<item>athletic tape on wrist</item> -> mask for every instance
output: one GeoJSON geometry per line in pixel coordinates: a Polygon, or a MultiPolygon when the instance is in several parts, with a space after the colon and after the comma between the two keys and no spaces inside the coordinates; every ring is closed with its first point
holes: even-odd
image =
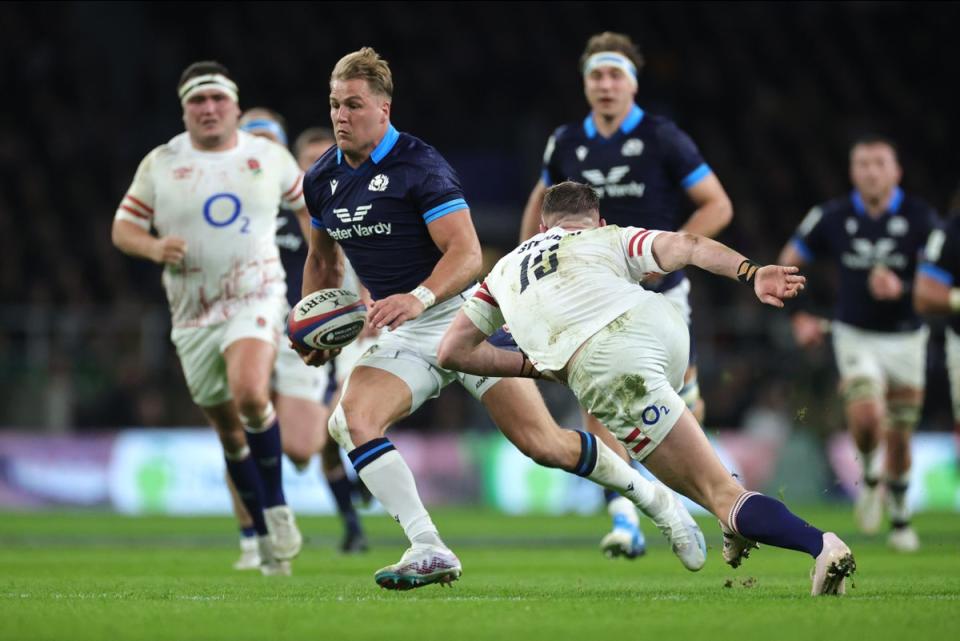
{"type": "Polygon", "coordinates": [[[737,270],[737,279],[742,283],[752,285],[757,271],[759,270],[762,265],[749,259],[746,259],[742,261],[737,270]]]}
{"type": "Polygon", "coordinates": [[[430,289],[422,285],[420,285],[410,292],[410,294],[417,298],[424,306],[425,309],[428,309],[436,303],[436,296],[430,289]]]}

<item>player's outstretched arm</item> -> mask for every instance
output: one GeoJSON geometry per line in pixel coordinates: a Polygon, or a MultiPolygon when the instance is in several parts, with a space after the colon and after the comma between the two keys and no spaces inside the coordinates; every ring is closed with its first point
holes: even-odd
{"type": "Polygon", "coordinates": [[[654,256],[659,266],[666,271],[675,271],[689,265],[751,285],[760,301],[776,307],[782,307],[785,299],[796,297],[803,288],[806,280],[799,272],[799,268],[794,266],[772,265],[762,266],[723,244],[705,237],[684,232],[674,233],[664,232],[658,234],[653,241],[654,256]]]}
{"type": "Polygon", "coordinates": [[[523,353],[497,348],[485,341],[488,336],[475,325],[462,309],[457,315],[445,334],[438,351],[438,364],[443,368],[483,376],[540,378],[540,374],[533,366],[529,359],[523,353]]]}
{"type": "Polygon", "coordinates": [[[541,211],[545,192],[547,188],[542,179],[538,180],[531,193],[526,204],[523,215],[521,225],[520,236],[519,240],[521,244],[525,241],[538,233],[541,222],[541,211]]]}
{"type": "Polygon", "coordinates": [[[375,302],[367,321],[374,327],[394,330],[407,321],[416,318],[432,305],[443,301],[461,292],[477,279],[482,266],[482,258],[480,244],[470,217],[469,209],[461,209],[434,220],[427,225],[428,232],[442,255],[427,279],[411,292],[392,295],[375,302]]]}
{"type": "Polygon", "coordinates": [[[124,253],[135,257],[147,259],[159,264],[177,265],[181,263],[187,251],[187,245],[185,240],[175,236],[155,237],[148,231],[139,226],[128,221],[115,219],[112,226],[111,238],[114,245],[124,253]]]}

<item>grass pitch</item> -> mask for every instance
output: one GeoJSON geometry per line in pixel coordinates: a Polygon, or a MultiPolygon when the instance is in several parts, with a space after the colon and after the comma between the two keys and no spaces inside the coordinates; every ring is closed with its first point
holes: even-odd
{"type": "Polygon", "coordinates": [[[302,518],[299,524],[309,540],[289,579],[231,570],[238,552],[230,519],[128,518],[98,513],[0,514],[0,640],[156,640],[442,639],[549,640],[570,639],[678,639],[910,641],[953,638],[960,620],[960,515],[922,515],[915,520],[924,547],[915,555],[898,555],[886,549],[882,540],[855,535],[847,508],[798,510],[813,523],[839,533],[854,549],[859,568],[845,598],[811,598],[808,573],[812,563],[805,555],[763,547],[736,572],[721,563],[719,532],[713,520],[700,521],[711,547],[706,568],[695,574],[685,571],[647,520],[648,555],[635,561],[603,559],[596,545],[609,524],[605,517],[509,517],[484,511],[436,511],[435,522],[463,562],[464,576],[449,590],[434,585],[404,593],[382,591],[373,582],[373,571],[397,559],[405,547],[399,527],[385,516],[364,519],[374,548],[363,556],[342,556],[333,551],[340,529],[334,518],[302,518]]]}

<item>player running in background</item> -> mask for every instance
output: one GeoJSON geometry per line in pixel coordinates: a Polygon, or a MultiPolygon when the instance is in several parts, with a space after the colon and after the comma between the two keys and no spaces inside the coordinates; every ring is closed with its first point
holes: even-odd
{"type": "Polygon", "coordinates": [[[228,472],[254,522],[264,574],[289,574],[288,560],[299,554],[302,539],[283,494],[281,467],[281,435],[269,391],[270,378],[285,318],[284,277],[275,240],[277,209],[281,203],[297,211],[304,208],[301,171],[286,148],[238,130],[238,89],[224,65],[208,61],[191,64],[182,74],[177,87],[186,131],[150,152],[142,161],[130,187],[117,210],[112,229],[113,242],[122,252],[164,265],[163,282],[171,308],[173,329],[171,334],[192,398],[215,428],[223,446],[228,472]]]}
{"type": "Polygon", "coordinates": [[[545,377],[566,383],[586,409],[612,431],[633,456],[668,485],[717,515],[724,533],[723,558],[735,568],[757,542],[809,553],[815,560],[812,595],[844,593],[844,578],[856,569],[851,551],[836,535],[820,531],[792,514],[783,503],[755,492],[747,492],[718,460],[694,415],[679,395],[688,358],[689,338],[685,319],[665,297],[637,285],[650,273],[667,274],[690,264],[749,285],[761,302],[778,308],[799,293],[805,280],[796,267],[761,266],[721,244],[696,234],[664,232],[633,227],[602,226],[597,195],[589,186],[567,180],[545,191],[542,219],[545,230],[502,258],[453,322],[440,347],[440,365],[479,375],[545,377]],[[506,322],[523,352],[495,349],[485,341],[506,322]]]}
{"type": "MultiPolygon", "coordinates": [[[[390,122],[393,82],[389,66],[373,49],[365,48],[342,57],[330,76],[330,111],[337,142],[306,174],[304,188],[313,226],[303,280],[304,293],[340,285],[340,264],[335,251],[339,242],[374,301],[366,322],[381,331],[376,344],[365,353],[353,369],[329,423],[330,433],[346,450],[360,478],[403,529],[411,545],[398,562],[375,573],[377,584],[389,589],[408,589],[432,583],[448,583],[459,578],[462,564],[442,540],[421,500],[411,471],[384,431],[393,423],[456,380],[483,403],[493,420],[519,449],[539,463],[564,469],[626,493],[661,527],[686,568],[698,570],[706,559],[702,533],[677,499],[665,487],[652,485],[590,433],[560,429],[550,416],[533,382],[466,375],[438,367],[436,353],[441,337],[463,302],[474,292],[481,263],[479,242],[456,174],[437,151],[415,137],[397,131],[390,122]]],[[[318,364],[336,354],[330,351],[304,353],[307,363],[318,364]]]]}
{"type": "MultiPolygon", "coordinates": [[[[307,366],[285,340],[280,340],[272,380],[273,400],[282,430],[283,450],[299,471],[305,469],[315,453],[320,452],[322,471],[333,496],[344,528],[340,550],[347,553],[366,551],[367,545],[352,499],[356,484],[347,476],[336,442],[328,438],[326,423],[329,417],[328,403],[333,399],[337,386],[329,368],[314,368],[307,366]]],[[[298,213],[281,206],[277,219],[277,243],[286,276],[287,300],[291,309],[299,300],[309,231],[309,217],[302,208],[298,213]]],[[[240,118],[239,125],[241,130],[287,146],[286,124],[283,118],[273,110],[260,107],[247,110],[240,118]]],[[[293,147],[300,170],[305,170],[334,143],[332,130],[314,127],[301,134],[293,147]]],[[[237,569],[255,569],[261,564],[252,521],[231,485],[235,513],[241,525],[241,558],[233,565],[237,569]]]]}
{"type": "MultiPolygon", "coordinates": [[[[732,220],[732,206],[724,189],[688,135],[667,118],[646,112],[635,103],[638,74],[644,59],[628,35],[606,32],[590,37],[580,61],[586,99],[592,110],[583,121],[560,126],[547,141],[541,178],[530,195],[522,221],[521,242],[537,234],[543,195],[548,186],[568,179],[593,185],[602,200],[605,219],[610,223],[668,230],[683,230],[713,238],[732,220]]],[[[608,510],[613,519],[613,528],[600,544],[606,555],[633,558],[643,553],[644,544],[635,509],[630,503],[607,491],[608,510]]],[[[662,277],[651,276],[645,287],[664,294],[676,307],[690,327],[691,311],[689,300],[690,283],[681,270],[662,277]]],[[[698,387],[694,347],[680,396],[702,423],[705,411],[698,387]]],[[[626,456],[597,419],[583,412],[586,428],[626,456]]]]}
{"type": "MultiPolygon", "coordinates": [[[[925,383],[927,330],[913,309],[909,289],[913,282],[919,252],[937,221],[936,213],[923,201],[904,194],[899,185],[902,173],[894,144],[881,136],[868,136],[856,141],[850,149],[850,175],[854,188],[851,194],[813,207],[779,257],[780,264],[802,265],[818,258],[833,261],[839,274],[839,289],[832,323],[833,345],[839,371],[847,426],[859,451],[863,479],[855,506],[856,522],[865,533],[877,533],[883,523],[883,486],[892,527],[887,543],[895,549],[906,552],[918,549],[919,539],[910,524],[910,513],[906,499],[911,464],[910,437],[920,417],[925,383]],[[887,451],[882,467],[876,459],[881,442],[887,451]]],[[[793,315],[794,335],[799,345],[806,347],[821,343],[826,322],[801,310],[793,315]]]]}
{"type": "Polygon", "coordinates": [[[952,197],[949,218],[944,226],[931,232],[924,249],[923,260],[917,270],[913,293],[914,306],[918,313],[926,315],[943,314],[948,315],[945,337],[945,348],[951,395],[958,459],[960,463],[960,214],[960,189],[952,197]]]}

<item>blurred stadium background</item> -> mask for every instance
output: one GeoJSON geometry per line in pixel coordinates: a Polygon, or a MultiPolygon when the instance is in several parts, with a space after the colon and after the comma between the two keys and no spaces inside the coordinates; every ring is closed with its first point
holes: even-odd
{"type": "MultiPolygon", "coordinates": [[[[394,123],[436,146],[459,171],[489,260],[515,245],[524,201],[538,175],[544,143],[554,127],[586,113],[577,62],[587,36],[609,28],[637,38],[648,61],[640,79],[639,105],[672,117],[692,136],[732,197],[735,220],[721,238],[760,261],[771,261],[811,205],[847,191],[847,147],[853,136],[879,131],[899,141],[906,190],[925,198],[944,215],[958,181],[956,143],[960,134],[952,75],[960,60],[954,38],[959,6],[908,2],[706,3],[0,3],[0,343],[0,507],[95,506],[130,512],[225,512],[228,505],[215,437],[191,403],[169,337],[169,317],[156,266],[125,257],[110,244],[111,218],[142,156],[183,129],[174,88],[181,70],[193,60],[213,58],[225,63],[239,81],[242,107],[269,106],[285,116],[292,134],[327,121],[327,79],[334,62],[345,52],[370,44],[390,61],[395,77],[394,123]]],[[[693,274],[694,319],[708,432],[751,487],[783,494],[792,501],[843,500],[855,473],[835,391],[836,376],[829,348],[805,354],[793,346],[787,314],[760,308],[741,287],[693,274]]],[[[395,439],[414,469],[428,504],[484,502],[512,512],[594,510],[601,498],[564,475],[537,469],[504,444],[483,412],[455,385],[401,424],[395,439]]],[[[916,453],[915,505],[960,509],[941,331],[935,322],[928,360],[928,393],[916,453]]],[[[293,506],[322,513],[331,507],[315,469],[300,477],[288,470],[293,506]]],[[[557,418],[570,427],[580,421],[571,397],[559,388],[545,388],[557,418]]],[[[810,295],[815,306],[828,309],[833,280],[814,271],[810,295]]]]}

